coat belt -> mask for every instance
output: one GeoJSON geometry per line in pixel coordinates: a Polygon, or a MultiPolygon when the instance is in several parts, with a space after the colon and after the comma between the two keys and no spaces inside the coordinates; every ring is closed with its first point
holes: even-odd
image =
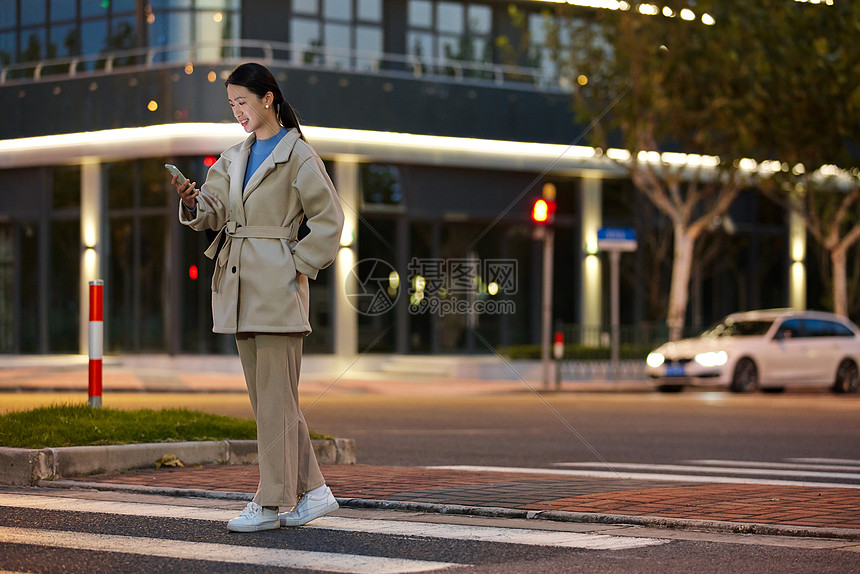
{"type": "Polygon", "coordinates": [[[213,259],[217,256],[217,263],[213,280],[213,288],[217,289],[221,273],[229,260],[234,257],[238,258],[238,253],[233,254],[232,244],[234,239],[260,238],[265,239],[276,239],[296,241],[294,225],[288,227],[274,226],[244,226],[234,221],[228,221],[220,231],[204,253],[208,258],[213,259]],[[222,237],[226,237],[224,244],[219,252],[218,247],[222,237]]]}

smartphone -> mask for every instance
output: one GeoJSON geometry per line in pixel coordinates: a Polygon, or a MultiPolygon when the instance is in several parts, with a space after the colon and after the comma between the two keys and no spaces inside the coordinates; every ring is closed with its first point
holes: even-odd
{"type": "Polygon", "coordinates": [[[165,164],[165,168],[173,175],[177,176],[179,184],[184,184],[187,179],[179,169],[175,165],[169,164],[165,164]]]}

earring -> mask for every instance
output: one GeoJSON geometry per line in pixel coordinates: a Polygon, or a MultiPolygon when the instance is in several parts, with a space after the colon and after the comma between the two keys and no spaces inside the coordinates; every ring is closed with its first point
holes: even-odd
{"type": "Polygon", "coordinates": [[[267,104],[266,106],[265,104],[265,108],[268,109],[271,107],[267,104]]]}

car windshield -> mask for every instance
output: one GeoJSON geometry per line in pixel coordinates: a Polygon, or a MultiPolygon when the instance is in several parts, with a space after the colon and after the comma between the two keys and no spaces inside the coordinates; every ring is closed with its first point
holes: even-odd
{"type": "Polygon", "coordinates": [[[773,320],[747,320],[745,321],[724,321],[704,333],[703,336],[714,337],[760,336],[765,335],[773,323],[773,320]]]}

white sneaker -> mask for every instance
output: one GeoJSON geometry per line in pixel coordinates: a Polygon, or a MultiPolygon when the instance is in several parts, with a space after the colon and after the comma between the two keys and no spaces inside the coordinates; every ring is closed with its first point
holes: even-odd
{"type": "Polygon", "coordinates": [[[227,524],[228,530],[236,532],[254,532],[279,528],[280,524],[277,511],[272,510],[268,510],[252,501],[245,508],[239,516],[231,520],[227,524]]]}
{"type": "Polygon", "coordinates": [[[283,526],[301,526],[315,519],[325,515],[339,508],[337,501],[331,492],[330,488],[326,487],[324,493],[316,496],[309,493],[304,495],[291,511],[280,515],[280,524],[283,526]]]}

